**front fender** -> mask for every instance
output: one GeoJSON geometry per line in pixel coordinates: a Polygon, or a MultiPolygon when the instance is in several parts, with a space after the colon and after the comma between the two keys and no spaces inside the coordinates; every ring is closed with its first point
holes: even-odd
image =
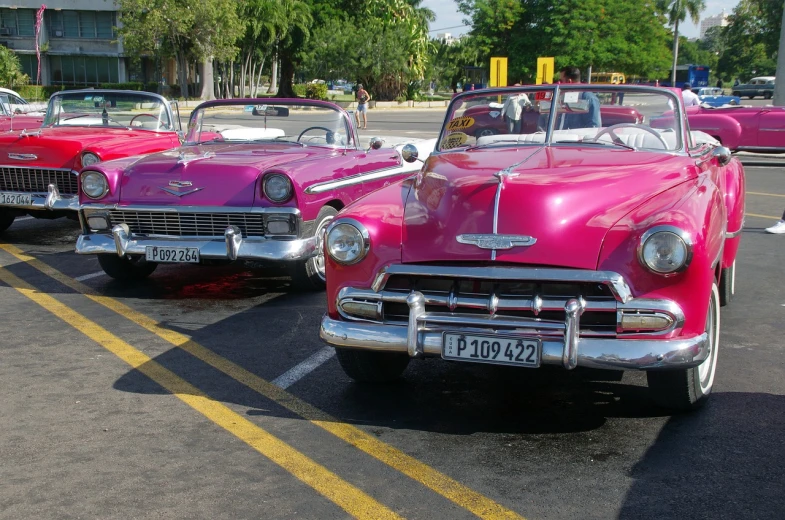
{"type": "Polygon", "coordinates": [[[722,267],[726,268],[731,266],[737,255],[744,223],[745,201],[746,181],[743,167],[740,161],[734,158],[725,169],[725,190],[724,198],[728,221],[725,245],[723,250],[722,267]]]}
{"type": "Polygon", "coordinates": [[[610,229],[605,238],[598,262],[598,269],[618,272],[626,279],[635,298],[667,299],[678,303],[685,315],[685,325],[680,334],[697,335],[704,331],[710,291],[715,277],[715,269],[723,249],[726,217],[724,202],[720,191],[707,175],[683,183],[653,198],[625,216],[610,229]],[[678,227],[690,236],[693,244],[691,263],[684,271],[667,275],[656,274],[644,267],[638,259],[638,248],[643,234],[653,226],[668,225],[678,227]]]}

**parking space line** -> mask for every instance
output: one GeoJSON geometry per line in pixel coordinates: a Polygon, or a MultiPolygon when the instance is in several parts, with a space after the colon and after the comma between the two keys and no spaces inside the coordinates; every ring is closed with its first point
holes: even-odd
{"type": "Polygon", "coordinates": [[[28,215],[25,216],[17,217],[14,219],[17,221],[34,219],[35,217],[28,215]]]}
{"type": "Polygon", "coordinates": [[[746,213],[743,215],[747,216],[759,218],[770,219],[778,220],[782,217],[780,216],[775,216],[765,215],[750,213],[746,213]]]}
{"type": "Polygon", "coordinates": [[[323,364],[335,355],[335,350],[331,347],[325,347],[272,381],[273,384],[283,389],[287,388],[323,364]]]}
{"type": "Polygon", "coordinates": [[[106,274],[102,271],[100,272],[96,272],[76,277],[73,279],[79,282],[105,275],[106,274]]]}
{"type": "Polygon", "coordinates": [[[112,298],[100,295],[90,287],[75,281],[47,264],[25,253],[13,245],[0,243],[1,249],[56,280],[146,329],[166,341],[204,362],[261,395],[271,400],[403,474],[483,519],[523,519],[523,517],[422,462],[383,442],[353,425],[347,424],[291,394],[233,362],[222,357],[183,334],[163,327],[153,319],[112,298]]]}
{"type": "Polygon", "coordinates": [[[780,197],[785,198],[785,194],[777,194],[762,192],[755,192],[747,191],[746,194],[750,195],[767,196],[776,197],[780,197]]]}
{"type": "Polygon", "coordinates": [[[143,374],[211,421],[231,433],[356,518],[381,519],[397,519],[401,517],[359,489],[263,429],[222,404],[212,399],[195,387],[117,336],[49,295],[40,291],[0,266],[0,280],[31,300],[112,353],[136,370],[143,374]]]}

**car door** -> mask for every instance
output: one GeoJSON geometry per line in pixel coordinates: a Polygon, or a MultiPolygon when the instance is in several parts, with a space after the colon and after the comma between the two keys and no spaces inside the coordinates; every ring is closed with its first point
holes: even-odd
{"type": "Polygon", "coordinates": [[[785,149],[785,107],[766,107],[761,110],[759,118],[758,137],[758,146],[764,148],[770,148],[785,149]]]}

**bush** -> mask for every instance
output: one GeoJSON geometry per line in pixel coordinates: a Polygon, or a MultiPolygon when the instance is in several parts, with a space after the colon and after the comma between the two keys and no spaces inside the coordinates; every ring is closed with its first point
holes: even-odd
{"type": "Polygon", "coordinates": [[[49,96],[46,92],[45,87],[37,85],[25,85],[17,88],[17,92],[26,100],[31,101],[46,101],[49,96]]]}
{"type": "Polygon", "coordinates": [[[299,97],[306,97],[306,85],[304,84],[297,84],[293,85],[293,90],[295,94],[299,97]]]}
{"type": "Polygon", "coordinates": [[[399,103],[403,103],[407,101],[407,97],[405,95],[401,95],[397,97],[396,97],[395,101],[396,101],[399,103]]]}
{"type": "Polygon", "coordinates": [[[327,100],[328,98],[328,89],[326,84],[321,84],[308,83],[306,86],[306,98],[310,99],[327,100]]]}

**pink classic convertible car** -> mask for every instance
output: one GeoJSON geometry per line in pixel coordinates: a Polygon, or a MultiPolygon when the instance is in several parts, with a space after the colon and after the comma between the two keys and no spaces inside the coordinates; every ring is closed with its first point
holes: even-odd
{"type": "Polygon", "coordinates": [[[777,106],[731,106],[713,107],[702,105],[688,107],[686,109],[691,129],[705,132],[717,139],[725,146],[734,151],[769,152],[785,152],[785,107],[777,106]]]}
{"type": "Polygon", "coordinates": [[[98,89],[58,92],[50,98],[43,125],[27,121],[24,125],[14,117],[13,130],[0,133],[0,233],[8,228],[17,216],[27,214],[46,219],[68,216],[75,218],[78,207],[77,190],[77,174],[82,167],[95,164],[101,161],[170,149],[180,145],[179,118],[167,100],[156,94],[142,92],[98,89]]]}
{"type": "MultiPolygon", "coordinates": [[[[80,214],[83,230],[75,248],[78,254],[97,254],[101,266],[108,275],[121,280],[140,279],[151,274],[159,263],[210,263],[239,260],[283,262],[289,265],[296,286],[307,289],[324,288],[323,232],[336,213],[350,202],[397,179],[411,175],[420,168],[404,162],[398,149],[380,147],[383,141],[373,138],[368,150],[361,147],[351,117],[337,105],[320,101],[288,99],[206,101],[191,114],[185,145],[177,149],[156,154],[100,163],[83,169],[80,174],[80,214]]],[[[429,154],[436,140],[422,141],[420,153],[429,154]]]]}
{"type": "MultiPolygon", "coordinates": [[[[579,367],[646,371],[652,396],[660,404],[677,410],[700,406],[712,391],[719,344],[720,308],[734,295],[735,259],[743,223],[745,173],[726,147],[718,147],[687,131],[680,97],[666,89],[624,86],[625,102],[633,103],[645,118],[642,123],[593,128],[589,126],[604,86],[550,85],[519,89],[537,100],[547,119],[544,132],[474,137],[466,106],[491,103],[510,89],[467,92],[452,99],[436,149],[416,176],[386,187],[345,208],[331,223],[326,234],[328,312],[322,319],[320,337],[335,347],[342,369],[355,380],[380,382],[398,378],[412,358],[434,356],[453,361],[512,365],[523,369],[555,364],[569,370],[579,367]],[[679,115],[668,128],[652,129],[647,122],[675,107],[679,115]]],[[[417,151],[404,148],[404,157],[411,159],[417,151]]]]}

